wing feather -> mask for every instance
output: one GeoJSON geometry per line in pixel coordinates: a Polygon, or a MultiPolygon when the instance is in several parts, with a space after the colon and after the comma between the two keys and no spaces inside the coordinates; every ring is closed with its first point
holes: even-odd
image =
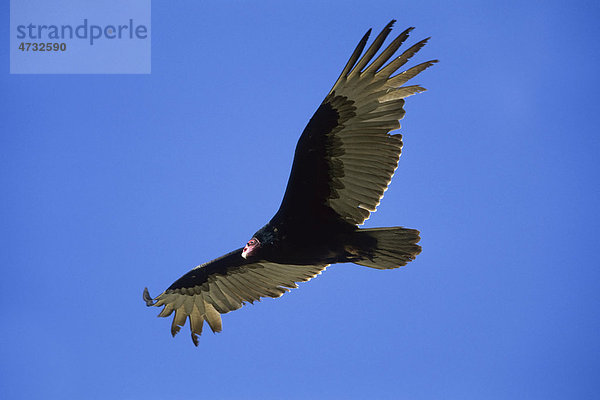
{"type": "Polygon", "coordinates": [[[329,207],[342,219],[357,225],[362,224],[376,208],[384,194],[397,167],[403,144],[401,135],[393,135],[389,132],[400,128],[399,120],[404,116],[404,98],[426,90],[418,85],[402,86],[438,60],[427,61],[392,76],[416,54],[427,42],[429,38],[419,41],[394,58],[394,56],[413,28],[403,31],[377,56],[395,21],[391,21],[364,52],[370,31],[361,40],[329,93],[305,129],[298,143],[289,182],[277,218],[284,218],[288,215],[321,215],[315,210],[319,207],[329,207]]]}
{"type": "Polygon", "coordinates": [[[226,298],[228,302],[228,307],[232,309],[237,309],[241,307],[241,303],[245,300],[243,298],[235,288],[228,286],[227,281],[219,278],[220,279],[215,279],[215,284],[223,294],[226,298]]]}
{"type": "Polygon", "coordinates": [[[409,34],[415,27],[409,27],[395,38],[388,46],[371,64],[364,72],[370,74],[374,74],[390,59],[409,36],[409,34]]]}
{"type": "Polygon", "coordinates": [[[198,346],[198,336],[201,335],[203,326],[204,318],[202,314],[199,310],[198,307],[194,307],[189,317],[190,319],[190,327],[192,340],[195,345],[198,346]]]}
{"type": "MultiPolygon", "coordinates": [[[[396,71],[405,64],[428,42],[430,38],[427,38],[420,41],[409,48],[405,51],[398,57],[378,72],[382,75],[388,78],[396,71]]],[[[437,60],[433,60],[429,62],[437,62],[437,60]]]]}
{"type": "Polygon", "coordinates": [[[353,69],[350,75],[355,75],[359,74],[381,47],[383,43],[391,31],[393,26],[396,21],[392,19],[386,26],[369,47],[365,53],[361,58],[353,69]]]}
{"type": "Polygon", "coordinates": [[[203,324],[205,320],[213,332],[220,332],[222,328],[221,315],[240,308],[247,302],[251,303],[264,297],[276,298],[293,288],[297,287],[296,282],[307,281],[323,271],[327,265],[293,265],[272,263],[262,260],[251,262],[241,257],[241,248],[220,258],[194,268],[175,282],[164,292],[152,300],[145,290],[144,298],[149,306],[164,306],[158,315],[160,317],[167,317],[175,313],[171,325],[171,333],[174,337],[189,318],[191,335],[194,344],[198,346],[198,337],[202,332],[203,324]]]}

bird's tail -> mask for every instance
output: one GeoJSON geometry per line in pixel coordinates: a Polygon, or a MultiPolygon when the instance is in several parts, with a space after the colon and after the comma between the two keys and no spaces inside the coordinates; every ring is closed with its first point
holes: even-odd
{"type": "Polygon", "coordinates": [[[367,235],[372,239],[376,240],[375,246],[371,246],[367,255],[358,260],[353,262],[360,265],[378,269],[388,269],[397,268],[404,265],[413,260],[421,251],[421,247],[417,244],[420,240],[419,231],[414,229],[409,229],[401,227],[387,227],[381,228],[360,229],[357,233],[360,235],[367,235]]]}

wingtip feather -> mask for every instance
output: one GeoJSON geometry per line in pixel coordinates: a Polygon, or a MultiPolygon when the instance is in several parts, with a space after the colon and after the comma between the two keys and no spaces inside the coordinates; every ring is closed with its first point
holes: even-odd
{"type": "Polygon", "coordinates": [[[148,307],[153,306],[157,303],[156,302],[151,296],[147,287],[145,287],[143,291],[143,299],[148,307]]]}

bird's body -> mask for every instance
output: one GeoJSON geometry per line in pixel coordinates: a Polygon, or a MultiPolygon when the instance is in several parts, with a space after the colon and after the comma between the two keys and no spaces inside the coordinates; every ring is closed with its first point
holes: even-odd
{"type": "Polygon", "coordinates": [[[398,120],[404,116],[404,97],[426,90],[418,86],[401,86],[436,61],[425,62],[396,75],[390,76],[424,45],[427,39],[417,43],[386,65],[412,28],[401,33],[388,47],[375,57],[393,26],[391,21],[362,56],[370,31],[361,40],[336,83],[307,125],[298,142],[288,184],[279,210],[265,226],[255,233],[246,246],[193,269],[175,282],[164,292],[153,300],[145,289],[144,298],[149,306],[165,306],[159,315],[165,317],[175,312],[171,330],[174,336],[189,317],[192,337],[196,345],[204,320],[216,332],[221,330],[221,314],[240,308],[246,302],[252,302],[266,296],[277,297],[296,286],[295,282],[306,281],[322,271],[330,264],[350,262],[378,269],[397,268],[414,259],[420,251],[418,231],[400,227],[362,229],[358,228],[377,207],[395,171],[402,148],[402,137],[388,133],[400,127],[398,120]]]}

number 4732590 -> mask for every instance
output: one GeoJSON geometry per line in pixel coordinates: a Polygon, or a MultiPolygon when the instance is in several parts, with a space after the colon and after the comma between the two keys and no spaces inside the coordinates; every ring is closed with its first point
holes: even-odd
{"type": "Polygon", "coordinates": [[[39,51],[43,52],[60,51],[66,51],[66,43],[50,43],[52,42],[42,43],[33,42],[31,43],[21,42],[18,49],[22,51],[39,51]]]}

